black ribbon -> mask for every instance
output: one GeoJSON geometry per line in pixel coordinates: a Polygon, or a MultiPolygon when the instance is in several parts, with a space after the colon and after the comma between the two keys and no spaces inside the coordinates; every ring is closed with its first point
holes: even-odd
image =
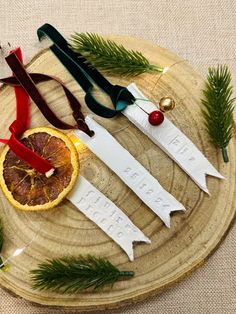
{"type": "Polygon", "coordinates": [[[119,85],[113,85],[98,71],[90,65],[82,55],[74,52],[69,48],[69,44],[61,34],[50,24],[45,24],[37,30],[38,37],[40,41],[43,37],[47,37],[54,43],[50,48],[55,55],[66,68],[82,88],[85,93],[85,101],[90,110],[102,117],[111,118],[115,116],[129,105],[134,103],[135,99],[133,95],[129,92],[127,88],[119,85]],[[94,83],[104,92],[109,95],[114,106],[114,109],[108,108],[95,99],[92,93],[93,91],[94,83]]]}

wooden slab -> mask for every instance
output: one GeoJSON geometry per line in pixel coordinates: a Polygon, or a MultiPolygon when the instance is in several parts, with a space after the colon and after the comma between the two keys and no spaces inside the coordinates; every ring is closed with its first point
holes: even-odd
{"type": "MultiPolygon", "coordinates": [[[[217,169],[226,177],[225,181],[209,177],[208,184],[211,196],[204,194],[180,168],[122,115],[110,120],[95,118],[102,124],[116,137],[118,141],[134,155],[160,182],[164,187],[186,206],[186,213],[176,213],[172,216],[171,229],[164,227],[162,222],[113,173],[99,160],[87,150],[81,151],[80,158],[82,167],[81,173],[122,209],[130,218],[152,241],[151,245],[139,244],[135,245],[135,261],[131,264],[123,251],[68,201],[65,201],[55,209],[41,213],[28,213],[14,210],[1,193],[1,215],[4,221],[6,240],[2,257],[7,258],[18,248],[28,245],[24,253],[10,261],[11,266],[8,272],[0,274],[0,282],[3,287],[28,300],[46,305],[72,307],[82,310],[101,309],[116,307],[143,299],[162,291],[188,274],[205,261],[223,239],[233,220],[236,204],[235,167],[236,163],[235,156],[236,141],[234,136],[229,147],[230,163],[224,164],[220,153],[210,144],[204,128],[199,104],[203,79],[192,67],[170,52],[148,42],[128,37],[112,37],[129,48],[140,50],[154,63],[158,63],[163,66],[170,66],[175,63],[168,73],[161,77],[157,74],[146,74],[133,79],[142,91],[155,102],[162,96],[171,96],[177,101],[177,108],[167,115],[204,153],[217,169]],[[132,280],[116,283],[112,290],[107,289],[98,293],[88,293],[77,295],[61,295],[49,292],[36,292],[31,289],[29,271],[48,258],[69,254],[74,255],[87,253],[105,257],[121,269],[134,270],[137,274],[132,280]]],[[[88,112],[83,100],[84,93],[50,51],[46,50],[35,57],[28,67],[31,72],[47,73],[58,77],[65,82],[83,104],[83,112],[88,112]]],[[[72,122],[71,113],[61,89],[54,83],[40,84],[40,88],[48,101],[62,119],[72,122]]],[[[5,137],[9,134],[6,130],[15,117],[15,101],[13,88],[7,87],[0,90],[1,124],[1,137],[5,137]]],[[[31,111],[32,127],[49,125],[32,102],[31,111]]],[[[117,84],[127,84],[133,81],[112,77],[112,81],[117,84]]],[[[101,93],[96,91],[97,95],[103,99],[101,93]]]]}

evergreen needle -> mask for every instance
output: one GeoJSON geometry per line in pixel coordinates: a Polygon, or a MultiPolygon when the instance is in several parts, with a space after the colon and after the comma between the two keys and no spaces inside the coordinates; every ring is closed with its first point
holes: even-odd
{"type": "Polygon", "coordinates": [[[215,145],[221,149],[224,162],[228,162],[229,160],[227,152],[227,147],[232,136],[233,126],[233,118],[234,102],[235,98],[232,98],[233,88],[231,84],[231,73],[226,65],[219,65],[215,68],[209,68],[208,72],[207,81],[203,93],[204,97],[201,101],[203,106],[202,111],[208,133],[212,141],[215,145]]]}
{"type": "Polygon", "coordinates": [[[71,35],[70,48],[75,52],[80,54],[86,58],[87,62],[96,68],[103,71],[108,74],[116,74],[124,76],[135,76],[147,72],[163,72],[163,68],[157,65],[150,64],[148,60],[141,52],[127,49],[122,45],[118,44],[111,40],[107,40],[103,38],[97,34],[93,33],[76,33],[71,35]]]}
{"type": "MultiPolygon", "coordinates": [[[[3,245],[4,239],[3,230],[3,226],[1,218],[0,219],[0,253],[1,253],[3,245]]],[[[3,262],[1,256],[0,258],[0,266],[3,262]]],[[[1,268],[5,267],[3,266],[1,267],[0,268],[1,268]]]]}
{"type": "Polygon", "coordinates": [[[33,286],[34,289],[43,290],[51,290],[69,294],[81,292],[87,289],[91,288],[95,290],[103,288],[107,284],[113,285],[117,280],[134,276],[134,272],[130,271],[121,271],[107,260],[89,255],[87,256],[79,256],[78,258],[72,257],[67,257],[48,260],[38,266],[38,268],[31,271],[33,286]]]}
{"type": "Polygon", "coordinates": [[[1,249],[2,251],[4,237],[3,236],[3,227],[2,220],[0,217],[0,252],[1,254],[1,249]]]}

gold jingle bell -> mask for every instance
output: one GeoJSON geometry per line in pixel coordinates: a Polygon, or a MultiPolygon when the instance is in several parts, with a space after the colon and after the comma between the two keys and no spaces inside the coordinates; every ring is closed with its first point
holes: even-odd
{"type": "Polygon", "coordinates": [[[170,97],[164,97],[160,99],[159,105],[159,109],[163,112],[165,112],[170,111],[174,109],[176,104],[175,105],[175,101],[170,97]]]}

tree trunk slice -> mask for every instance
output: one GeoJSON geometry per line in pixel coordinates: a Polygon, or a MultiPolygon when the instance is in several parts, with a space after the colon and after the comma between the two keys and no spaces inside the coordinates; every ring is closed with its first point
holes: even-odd
{"type": "MultiPolygon", "coordinates": [[[[145,41],[133,38],[112,36],[113,39],[129,48],[140,50],[151,62],[166,66],[174,65],[167,74],[144,74],[133,79],[110,78],[113,83],[127,85],[134,80],[145,95],[156,102],[163,96],[172,96],[177,104],[176,109],[167,115],[199,148],[226,179],[222,180],[211,177],[207,179],[211,197],[206,194],[163,152],[122,115],[113,119],[103,119],[96,116],[96,120],[108,129],[127,150],[157,178],[164,188],[172,194],[187,208],[186,212],[176,212],[172,216],[170,229],[166,228],[157,216],[141,202],[131,190],[95,156],[86,149],[80,154],[81,166],[81,173],[110,199],[117,204],[144,233],[153,242],[149,245],[145,244],[135,244],[135,261],[131,263],[124,252],[104,233],[96,225],[90,221],[67,200],[55,209],[44,212],[22,212],[13,208],[1,193],[1,214],[4,222],[6,239],[2,255],[5,259],[17,249],[28,245],[27,249],[19,256],[11,259],[9,272],[0,273],[0,284],[4,287],[27,300],[41,304],[53,306],[73,307],[81,310],[104,309],[117,307],[141,300],[162,291],[191,272],[210,256],[226,234],[235,216],[236,199],[235,174],[236,156],[235,152],[236,141],[234,136],[229,146],[230,163],[226,164],[222,161],[221,152],[211,145],[204,127],[200,107],[201,90],[204,82],[200,74],[189,65],[171,52],[145,41]],[[97,293],[89,292],[78,295],[61,295],[56,293],[35,291],[31,289],[29,271],[46,259],[70,254],[75,255],[88,253],[107,258],[122,270],[135,270],[135,276],[132,280],[118,282],[114,286],[97,293]]],[[[89,112],[84,103],[84,93],[49,49],[36,56],[28,66],[28,71],[50,74],[62,79],[82,103],[84,114],[89,112]]],[[[39,86],[50,105],[64,121],[73,123],[71,112],[61,89],[53,82],[39,84],[39,86]]],[[[8,127],[15,117],[15,101],[14,92],[11,87],[3,87],[0,93],[2,132],[1,137],[9,137],[8,127]]],[[[50,126],[33,102],[31,108],[31,127],[50,126]]],[[[97,95],[103,99],[102,92],[96,91],[97,95]]]]}

